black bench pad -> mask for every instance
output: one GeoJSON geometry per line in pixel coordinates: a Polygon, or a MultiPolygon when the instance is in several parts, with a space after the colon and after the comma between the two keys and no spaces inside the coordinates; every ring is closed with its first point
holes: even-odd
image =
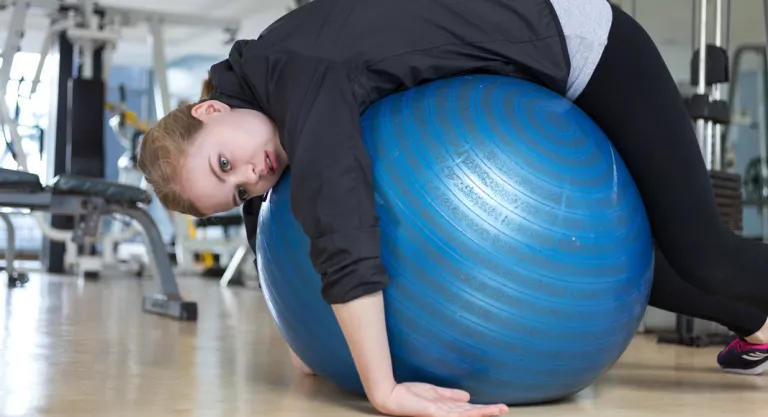
{"type": "Polygon", "coordinates": [[[239,213],[235,214],[225,214],[215,215],[196,220],[196,228],[219,227],[225,227],[240,226],[244,224],[244,220],[243,216],[239,213]]]}
{"type": "Polygon", "coordinates": [[[22,171],[0,168],[0,189],[15,192],[33,193],[42,191],[43,187],[37,175],[22,171]]]}
{"type": "Polygon", "coordinates": [[[110,202],[117,203],[128,203],[135,204],[140,203],[149,204],[151,201],[151,195],[143,189],[102,179],[73,175],[64,174],[55,178],[52,188],[55,195],[76,195],[98,197],[110,202]]]}

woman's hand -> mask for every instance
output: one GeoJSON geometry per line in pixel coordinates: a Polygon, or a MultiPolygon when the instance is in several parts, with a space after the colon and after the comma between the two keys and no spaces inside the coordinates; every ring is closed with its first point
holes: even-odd
{"type": "Polygon", "coordinates": [[[487,417],[505,414],[509,411],[506,406],[501,404],[493,405],[475,405],[469,403],[470,395],[466,392],[459,390],[443,388],[428,384],[420,383],[403,383],[394,386],[389,395],[373,399],[373,404],[380,412],[394,416],[421,417],[487,417]]]}
{"type": "Polygon", "coordinates": [[[349,347],[368,398],[380,412],[395,416],[418,417],[485,417],[506,414],[508,410],[505,405],[473,405],[468,403],[470,395],[463,391],[443,388],[421,383],[407,383],[397,384],[394,378],[385,321],[383,296],[380,291],[346,303],[333,305],[333,309],[349,347]]]}

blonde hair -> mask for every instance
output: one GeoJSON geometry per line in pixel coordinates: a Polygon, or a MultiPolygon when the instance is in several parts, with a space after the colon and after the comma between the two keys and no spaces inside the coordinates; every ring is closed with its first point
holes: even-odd
{"type": "Polygon", "coordinates": [[[196,105],[208,99],[215,89],[211,80],[208,76],[203,83],[200,100],[196,103],[184,104],[173,110],[158,121],[144,136],[141,142],[138,154],[138,168],[144,175],[148,183],[163,206],[169,210],[198,217],[205,216],[182,192],[179,187],[179,179],[186,157],[187,150],[194,137],[203,128],[203,122],[191,114],[196,105]]]}

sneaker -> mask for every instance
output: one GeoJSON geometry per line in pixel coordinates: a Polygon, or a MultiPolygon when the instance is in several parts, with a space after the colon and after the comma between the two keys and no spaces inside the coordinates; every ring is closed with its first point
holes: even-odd
{"type": "Polygon", "coordinates": [[[737,338],[718,354],[717,361],[723,371],[741,374],[752,375],[760,375],[768,369],[768,345],[757,345],[749,343],[742,339],[737,338]]]}

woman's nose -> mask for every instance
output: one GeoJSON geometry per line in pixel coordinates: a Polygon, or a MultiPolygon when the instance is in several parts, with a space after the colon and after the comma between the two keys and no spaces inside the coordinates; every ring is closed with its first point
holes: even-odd
{"type": "Polygon", "coordinates": [[[251,164],[247,164],[243,166],[243,169],[238,178],[241,183],[247,184],[256,183],[260,176],[259,170],[255,165],[251,164]]]}

